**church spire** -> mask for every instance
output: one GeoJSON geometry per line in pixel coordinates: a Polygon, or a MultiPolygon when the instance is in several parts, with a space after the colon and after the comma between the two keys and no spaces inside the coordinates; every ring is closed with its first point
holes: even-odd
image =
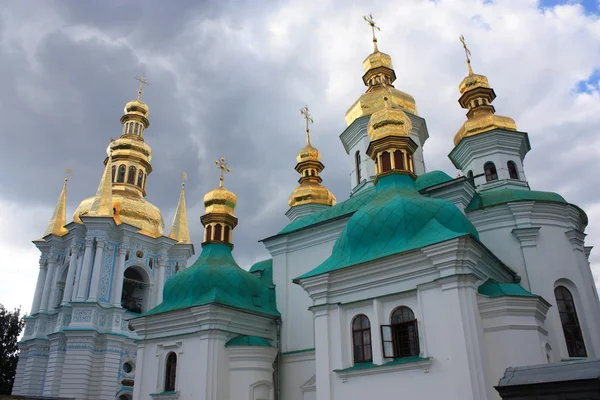
{"type": "Polygon", "coordinates": [[[231,171],[226,162],[225,158],[223,157],[215,162],[220,171],[219,183],[219,187],[209,192],[204,196],[205,214],[201,217],[201,221],[205,229],[204,238],[202,245],[213,243],[222,243],[227,244],[233,247],[231,234],[238,221],[234,214],[234,210],[237,202],[237,198],[235,194],[224,188],[224,180],[225,174],[231,171]]]}
{"type": "Polygon", "coordinates": [[[109,151],[109,155],[95,197],[88,214],[89,216],[108,217],[113,217],[112,187],[111,171],[112,157],[112,151],[109,151]]]}
{"type": "Polygon", "coordinates": [[[306,146],[299,151],[297,158],[297,164],[295,168],[301,176],[299,180],[300,185],[293,191],[289,199],[288,203],[290,207],[294,207],[307,204],[315,204],[329,206],[336,204],[335,196],[325,187],[321,185],[322,179],[319,175],[325,167],[321,162],[321,153],[311,145],[310,138],[310,130],[309,125],[314,122],[307,106],[304,106],[300,111],[304,118],[306,123],[306,146]]]}
{"type": "Polygon", "coordinates": [[[464,49],[467,61],[468,71],[468,76],[463,79],[459,86],[461,96],[458,101],[461,107],[468,110],[467,115],[468,119],[459,130],[453,139],[456,146],[464,137],[472,136],[495,129],[502,129],[516,131],[516,125],[513,119],[504,116],[496,115],[494,106],[491,104],[496,97],[494,90],[490,86],[486,76],[473,73],[470,57],[471,53],[466,44],[464,36],[459,37],[464,49]]]}
{"type": "Polygon", "coordinates": [[[190,237],[188,227],[187,215],[185,199],[185,181],[187,178],[187,174],[184,172],[182,175],[183,181],[181,185],[181,192],[180,197],[175,214],[172,227],[169,236],[171,238],[178,241],[178,243],[185,244],[190,244],[190,237]]]}
{"type": "MultiPolygon", "coordinates": [[[[64,184],[53,214],[51,219],[43,236],[44,237],[51,234],[58,236],[62,236],[69,232],[64,226],[66,225],[66,192],[68,177],[65,177],[64,184]]],[[[67,175],[71,171],[67,170],[67,175]]]]}

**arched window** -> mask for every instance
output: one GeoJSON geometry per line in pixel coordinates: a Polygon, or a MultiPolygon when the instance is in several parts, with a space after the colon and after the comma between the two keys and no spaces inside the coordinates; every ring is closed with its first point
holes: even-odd
{"type": "Polygon", "coordinates": [[[565,286],[558,286],[554,291],[557,303],[557,305],[568,351],[569,357],[587,357],[587,354],[582,333],[577,314],[572,294],[565,286]]]}
{"type": "Polygon", "coordinates": [[[381,154],[381,173],[391,170],[391,161],[389,152],[385,151],[381,154]]]}
{"type": "Polygon", "coordinates": [[[139,313],[146,311],[146,300],[149,294],[149,285],[140,272],[135,267],[130,267],[125,270],[124,275],[122,292],[121,297],[121,306],[126,309],[132,312],[139,313]]]}
{"type": "Polygon", "coordinates": [[[120,165],[118,170],[117,181],[118,182],[124,182],[125,177],[126,167],[125,165],[120,165]]]}
{"type": "Polygon", "coordinates": [[[368,317],[364,315],[358,315],[353,319],[352,324],[353,343],[354,355],[354,363],[371,362],[372,360],[372,353],[371,336],[370,323],[368,317]]]}
{"type": "Polygon", "coordinates": [[[417,325],[417,321],[412,310],[404,305],[394,310],[391,316],[391,324],[382,326],[382,340],[384,351],[384,357],[389,358],[397,358],[414,356],[418,356],[420,352],[417,325]]]}
{"type": "Polygon", "coordinates": [[[130,166],[129,169],[129,171],[127,179],[127,183],[129,184],[133,184],[135,183],[136,169],[134,166],[130,166]]]}
{"type": "Polygon", "coordinates": [[[357,184],[359,184],[360,183],[362,178],[361,175],[361,160],[360,151],[356,151],[355,156],[356,172],[357,184]]]}
{"type": "Polygon", "coordinates": [[[166,360],[165,373],[165,382],[164,391],[167,392],[175,391],[176,378],[177,360],[177,356],[174,352],[170,352],[167,356],[166,360]]]}
{"type": "Polygon", "coordinates": [[[512,161],[508,161],[507,163],[507,167],[509,174],[510,179],[519,179],[517,168],[514,162],[512,161]]]}
{"type": "Polygon", "coordinates": [[[142,170],[139,170],[138,175],[137,182],[137,186],[141,188],[142,186],[143,178],[143,174],[142,170]]]}
{"type": "Polygon", "coordinates": [[[486,180],[487,181],[493,181],[498,179],[497,171],[495,166],[493,162],[488,162],[484,165],[484,169],[486,180]]]}
{"type": "Polygon", "coordinates": [[[111,178],[112,182],[115,182],[116,174],[116,167],[114,164],[111,168],[111,174],[112,172],[111,178]]]}
{"type": "Polygon", "coordinates": [[[227,242],[230,242],[230,228],[229,226],[225,226],[224,231],[224,236],[223,240],[227,242]]]}
{"type": "Polygon", "coordinates": [[[402,152],[403,151],[397,150],[395,151],[394,152],[394,159],[395,169],[403,170],[405,169],[404,162],[404,156],[402,152]]]}
{"type": "Polygon", "coordinates": [[[134,124],[134,129],[133,133],[136,135],[138,135],[139,124],[135,123],[137,124],[134,124]]]}
{"type": "Polygon", "coordinates": [[[205,241],[207,242],[212,240],[212,227],[213,226],[210,225],[206,226],[206,239],[205,241]]]}
{"type": "Polygon", "coordinates": [[[467,173],[467,178],[469,179],[473,179],[473,171],[471,170],[470,169],[467,173]]]}
{"type": "Polygon", "coordinates": [[[222,239],[222,227],[220,224],[216,224],[215,226],[214,233],[214,240],[221,241],[222,239]]]}

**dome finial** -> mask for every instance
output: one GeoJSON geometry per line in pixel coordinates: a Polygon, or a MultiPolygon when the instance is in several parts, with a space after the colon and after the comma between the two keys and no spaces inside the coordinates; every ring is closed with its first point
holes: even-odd
{"type": "Polygon", "coordinates": [[[137,101],[141,101],[141,96],[143,89],[144,86],[149,86],[149,84],[145,79],[145,75],[146,74],[142,73],[141,77],[136,77],[134,78],[140,82],[139,86],[138,93],[137,101]]]}
{"type": "Polygon", "coordinates": [[[225,173],[227,173],[231,172],[231,171],[227,164],[225,160],[225,156],[220,158],[222,159],[214,161],[220,170],[220,179],[219,188],[223,188],[224,178],[225,173]]]}
{"type": "Polygon", "coordinates": [[[470,59],[471,53],[466,44],[465,39],[463,35],[462,34],[459,38],[459,39],[461,42],[465,51],[466,61],[467,62],[469,75],[473,75],[473,73],[471,65],[471,61],[470,59]]]}
{"type": "Polygon", "coordinates": [[[380,31],[380,29],[376,24],[371,13],[367,16],[363,16],[364,20],[371,26],[372,32],[372,39],[374,46],[374,52],[378,52],[377,41],[376,35],[375,34],[375,30],[380,31]]]}
{"type": "Polygon", "coordinates": [[[310,139],[310,131],[309,124],[315,123],[314,122],[314,120],[313,120],[307,105],[304,106],[304,107],[300,109],[300,112],[303,116],[306,122],[306,132],[307,146],[311,146],[310,139]]]}
{"type": "Polygon", "coordinates": [[[66,225],[66,191],[68,179],[68,175],[72,172],[69,168],[66,171],[67,176],[65,177],[64,182],[63,188],[51,219],[48,225],[43,237],[48,235],[53,234],[57,236],[63,236],[69,232],[64,226],[66,225]]]}
{"type": "Polygon", "coordinates": [[[180,197],[175,214],[172,227],[170,232],[169,237],[175,240],[181,244],[190,244],[190,238],[187,219],[187,215],[185,199],[185,182],[187,179],[187,174],[184,172],[182,172],[182,180],[180,197]]]}

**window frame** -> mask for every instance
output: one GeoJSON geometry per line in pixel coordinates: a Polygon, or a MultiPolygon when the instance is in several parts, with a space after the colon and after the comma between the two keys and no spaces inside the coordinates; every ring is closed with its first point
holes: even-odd
{"type": "Polygon", "coordinates": [[[496,164],[491,161],[489,161],[484,164],[484,173],[486,180],[486,182],[490,182],[498,180],[498,176],[497,169],[495,165],[496,164]],[[492,169],[488,169],[488,167],[494,168],[492,169]]]}
{"type": "Polygon", "coordinates": [[[380,325],[381,334],[382,348],[384,358],[392,358],[396,359],[400,358],[420,356],[420,347],[418,327],[418,320],[412,309],[406,306],[399,306],[390,313],[390,325],[380,325]],[[397,312],[403,312],[408,311],[413,318],[404,320],[404,316],[401,314],[400,322],[393,323],[394,317],[397,312]],[[404,350],[408,345],[408,351],[404,350]]]}
{"type": "Polygon", "coordinates": [[[516,163],[511,160],[507,161],[507,168],[509,175],[509,177],[510,179],[519,180],[519,175],[516,163]]]}
{"type": "Polygon", "coordinates": [[[581,327],[581,323],[579,321],[575,299],[571,291],[565,285],[557,285],[554,290],[554,294],[559,317],[567,351],[569,357],[588,357],[585,341],[581,327]],[[557,291],[562,290],[566,291],[560,296],[562,297],[566,294],[568,298],[559,298],[557,291]],[[574,347],[579,341],[582,347],[578,349],[574,347]],[[571,320],[573,324],[567,324],[565,321],[571,320]],[[563,307],[558,303],[562,301],[564,305],[563,307]],[[570,303],[571,308],[565,304],[570,303]],[[574,334],[579,337],[572,338],[574,334]],[[565,311],[561,311],[561,309],[568,309],[565,311]],[[566,319],[562,317],[566,314],[566,319]]]}
{"type": "Polygon", "coordinates": [[[165,392],[172,392],[176,391],[177,373],[178,356],[174,351],[170,351],[167,355],[165,359],[164,389],[165,392]],[[172,356],[175,358],[173,362],[172,356]]]}
{"type": "Polygon", "coordinates": [[[356,171],[357,185],[361,183],[362,177],[361,162],[362,162],[360,154],[360,151],[356,151],[355,156],[356,171]]]}
{"type": "Polygon", "coordinates": [[[371,326],[369,318],[364,314],[358,314],[353,318],[351,322],[352,336],[352,342],[353,358],[354,364],[367,363],[373,361],[373,345],[371,331],[371,326]],[[360,347],[361,358],[357,360],[357,352],[356,347],[360,347]],[[368,333],[368,337],[369,343],[365,345],[365,333],[368,333]],[[360,336],[360,344],[357,344],[356,337],[357,332],[360,336]],[[355,323],[360,317],[359,323],[360,327],[355,329],[355,323]],[[366,319],[368,326],[363,328],[363,322],[365,318],[366,319]],[[367,352],[367,348],[369,348],[369,353],[370,357],[366,357],[367,352]]]}

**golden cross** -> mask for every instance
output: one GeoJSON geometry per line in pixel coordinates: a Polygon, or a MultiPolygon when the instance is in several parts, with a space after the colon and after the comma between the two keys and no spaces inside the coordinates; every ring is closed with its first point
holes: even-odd
{"type": "Polygon", "coordinates": [[[306,123],[307,144],[308,145],[310,145],[310,133],[309,124],[315,123],[311,116],[307,105],[304,106],[304,107],[300,109],[301,115],[303,115],[305,119],[306,123]]]}
{"type": "Polygon", "coordinates": [[[230,168],[228,168],[227,164],[224,157],[220,157],[222,159],[214,161],[220,170],[220,180],[219,187],[223,189],[223,185],[224,177],[225,173],[231,172],[230,168]]]}
{"type": "Polygon", "coordinates": [[[64,179],[66,183],[68,181],[69,177],[72,173],[72,169],[71,168],[67,168],[65,171],[66,175],[65,179],[64,179]]]}
{"type": "Polygon", "coordinates": [[[138,97],[137,100],[140,101],[141,96],[143,89],[144,86],[149,86],[149,83],[145,80],[145,76],[144,73],[140,76],[142,77],[136,77],[134,78],[140,82],[138,93],[138,97]]]}
{"type": "Polygon", "coordinates": [[[363,16],[364,20],[371,26],[374,46],[374,51],[376,52],[378,51],[377,46],[377,39],[375,34],[375,30],[380,31],[380,29],[376,24],[371,13],[367,16],[363,16]]]}
{"type": "Polygon", "coordinates": [[[462,44],[465,51],[466,58],[468,67],[469,74],[472,75],[473,73],[471,66],[471,61],[470,59],[471,53],[466,44],[465,39],[463,35],[462,34],[459,38],[462,44]]]}
{"type": "Polygon", "coordinates": [[[185,181],[187,180],[187,174],[186,172],[182,172],[181,177],[182,175],[182,187],[186,186],[185,185],[185,181]]]}

